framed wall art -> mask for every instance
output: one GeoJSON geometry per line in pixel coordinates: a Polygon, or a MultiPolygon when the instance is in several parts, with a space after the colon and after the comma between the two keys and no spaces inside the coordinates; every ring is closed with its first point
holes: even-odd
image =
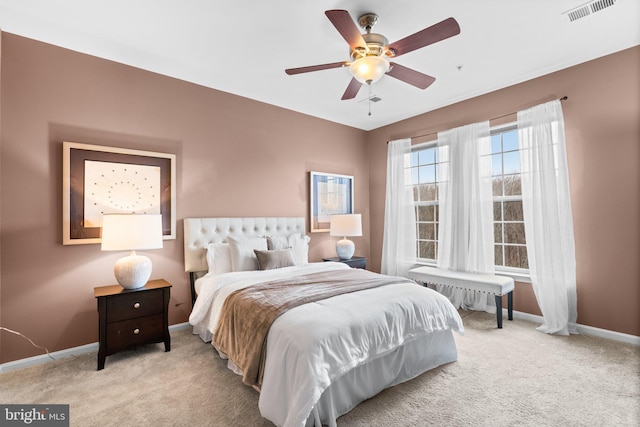
{"type": "Polygon", "coordinates": [[[70,142],[63,142],[63,245],[101,243],[102,215],[106,213],[137,213],[162,214],[163,239],[176,239],[176,212],[175,203],[176,185],[175,154],[170,154],[101,146],[70,142]]]}
{"type": "Polygon", "coordinates": [[[330,227],[330,216],[334,214],[352,214],[354,207],[354,180],[353,176],[341,175],[311,171],[310,176],[310,232],[328,232],[330,227]]]}

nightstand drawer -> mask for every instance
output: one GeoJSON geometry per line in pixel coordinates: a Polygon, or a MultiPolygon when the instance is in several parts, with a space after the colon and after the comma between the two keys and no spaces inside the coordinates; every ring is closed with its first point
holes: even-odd
{"type": "Polygon", "coordinates": [[[111,323],[107,325],[107,331],[108,355],[129,347],[133,345],[143,344],[153,342],[160,342],[164,340],[163,329],[163,313],[145,317],[126,320],[111,323]]]}
{"type": "Polygon", "coordinates": [[[157,289],[144,292],[135,292],[114,296],[107,299],[107,322],[109,323],[148,315],[162,312],[163,308],[163,293],[162,289],[157,289]]]}

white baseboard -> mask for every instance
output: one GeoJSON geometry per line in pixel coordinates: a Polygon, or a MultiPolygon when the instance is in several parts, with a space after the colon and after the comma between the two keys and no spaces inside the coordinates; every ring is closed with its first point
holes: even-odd
{"type": "Polygon", "coordinates": [[[607,330],[585,325],[578,324],[577,327],[579,332],[586,335],[590,335],[605,338],[616,341],[628,343],[633,345],[640,346],[640,336],[638,336],[607,330]]]}
{"type": "MultiPolygon", "coordinates": [[[[0,365],[0,373],[7,372],[14,370],[28,367],[50,362],[52,358],[56,360],[79,355],[91,352],[97,352],[100,345],[96,342],[50,353],[51,357],[46,354],[31,357],[1,364],[0,365]]],[[[181,323],[169,326],[169,330],[177,330],[189,328],[191,326],[188,322],[181,323]]]]}
{"type": "MultiPolygon", "coordinates": [[[[582,334],[596,336],[616,341],[627,343],[638,346],[640,346],[640,336],[631,335],[614,331],[603,329],[585,325],[576,324],[578,331],[582,334]]],[[[540,324],[543,324],[543,317],[541,316],[531,314],[513,310],[513,318],[525,320],[540,324]]],[[[505,319],[508,314],[507,309],[503,309],[503,319],[505,319]]]]}

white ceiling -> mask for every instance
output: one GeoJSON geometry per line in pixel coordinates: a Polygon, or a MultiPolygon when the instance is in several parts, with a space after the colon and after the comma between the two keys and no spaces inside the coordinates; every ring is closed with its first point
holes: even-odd
{"type": "Polygon", "coordinates": [[[585,0],[330,0],[321,1],[283,0],[262,1],[255,0],[0,0],[0,30],[126,64],[365,130],[369,130],[546,74],[640,44],[640,0],[615,0],[616,5],[571,23],[564,12],[584,4],[585,0]],[[368,115],[368,91],[365,85],[354,100],[339,100],[351,79],[347,67],[291,76],[285,74],[283,69],[348,60],[348,45],[324,14],[327,9],[346,9],[355,20],[365,12],[377,13],[381,19],[372,31],[385,35],[391,43],[452,16],[461,26],[461,34],[402,56],[395,62],[435,77],[437,81],[424,91],[387,76],[373,85],[370,90],[383,101],[371,104],[372,116],[368,115]]]}

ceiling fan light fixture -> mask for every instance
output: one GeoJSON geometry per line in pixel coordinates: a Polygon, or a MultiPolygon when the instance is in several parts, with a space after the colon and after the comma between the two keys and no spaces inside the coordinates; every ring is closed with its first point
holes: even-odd
{"type": "Polygon", "coordinates": [[[360,82],[369,84],[374,83],[381,79],[383,75],[389,71],[390,65],[389,61],[385,58],[380,56],[365,56],[354,61],[349,65],[349,70],[353,77],[360,82]]]}
{"type": "MultiPolygon", "coordinates": [[[[365,82],[369,87],[369,104],[371,100],[371,84],[376,82],[386,74],[393,78],[421,89],[425,89],[435,82],[435,78],[399,64],[395,62],[395,58],[408,53],[454,36],[460,33],[460,26],[454,18],[449,18],[394,42],[390,44],[385,36],[370,31],[378,21],[378,16],[372,13],[367,13],[359,17],[358,23],[367,33],[361,34],[347,10],[336,10],[324,11],[327,17],[349,46],[350,62],[336,62],[311,66],[286,69],[286,74],[291,75],[344,67],[348,66],[352,77],[340,100],[349,100],[354,98],[365,82]],[[387,58],[394,58],[394,62],[390,62],[387,58]]],[[[617,0],[592,0],[600,2],[617,0]]]]}

